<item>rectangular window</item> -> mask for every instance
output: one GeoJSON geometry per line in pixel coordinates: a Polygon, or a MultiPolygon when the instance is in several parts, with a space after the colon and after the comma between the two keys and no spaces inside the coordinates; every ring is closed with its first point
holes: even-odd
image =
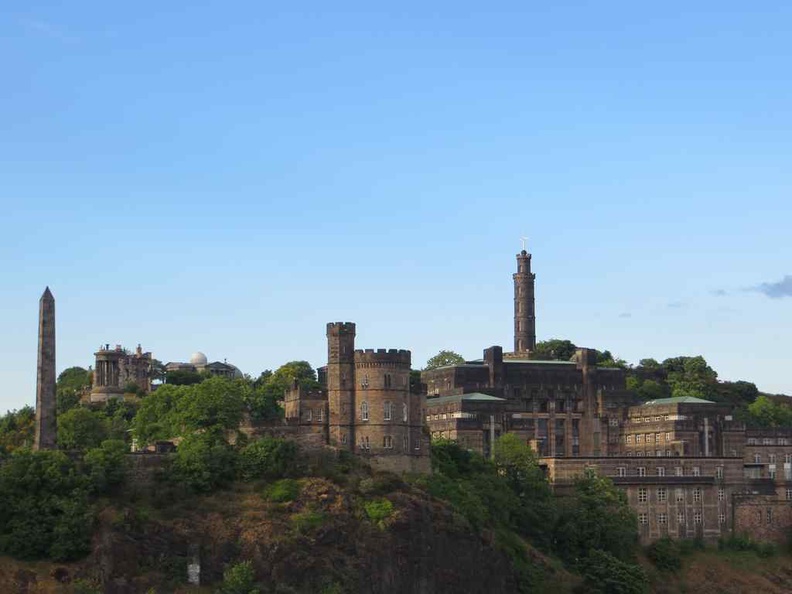
{"type": "Polygon", "coordinates": [[[723,501],[725,498],[725,492],[724,488],[720,487],[722,488],[718,488],[718,501],[723,501]]]}
{"type": "Polygon", "coordinates": [[[675,476],[683,476],[683,468],[681,467],[676,467],[675,470],[675,476]]]}
{"type": "Polygon", "coordinates": [[[388,421],[392,420],[392,403],[390,402],[385,402],[383,406],[383,411],[384,421],[388,421]]]}
{"type": "Polygon", "coordinates": [[[701,512],[694,512],[694,524],[698,524],[697,525],[702,523],[702,516],[701,512]]]}
{"type": "Polygon", "coordinates": [[[638,515],[639,523],[642,525],[647,525],[648,523],[648,515],[645,513],[639,513],[638,515]]]}
{"type": "Polygon", "coordinates": [[[368,421],[369,419],[368,406],[367,402],[363,402],[361,405],[361,420],[364,421],[368,421]]]}
{"type": "Polygon", "coordinates": [[[723,478],[723,467],[719,466],[717,467],[716,468],[716,472],[715,474],[716,478],[721,479],[723,478]]]}
{"type": "Polygon", "coordinates": [[[666,432],[665,435],[665,440],[666,442],[670,442],[671,440],[671,434],[670,432],[666,432]]]}
{"type": "Polygon", "coordinates": [[[721,524],[725,524],[726,522],[726,514],[724,513],[720,513],[719,516],[719,523],[721,524]]]}
{"type": "Polygon", "coordinates": [[[627,435],[626,438],[626,443],[628,444],[632,444],[632,435],[627,435]]]}
{"type": "Polygon", "coordinates": [[[657,476],[665,476],[665,467],[657,467],[656,472],[657,472],[657,476]]]}
{"type": "Polygon", "coordinates": [[[384,436],[383,439],[383,448],[388,449],[392,449],[393,447],[393,441],[392,436],[384,436]]]}
{"type": "Polygon", "coordinates": [[[637,476],[642,477],[646,476],[646,468],[644,467],[637,467],[637,476]]]}
{"type": "Polygon", "coordinates": [[[685,516],[684,512],[678,512],[677,516],[677,520],[679,524],[684,524],[685,522],[685,516]]]}
{"type": "Polygon", "coordinates": [[[653,441],[653,434],[646,434],[646,443],[652,443],[653,441]]]}
{"type": "Polygon", "coordinates": [[[693,499],[694,503],[699,503],[701,500],[702,493],[701,488],[697,487],[693,489],[693,499]]]}
{"type": "Polygon", "coordinates": [[[665,513],[659,513],[657,517],[657,521],[659,526],[665,526],[667,523],[667,514],[665,513]]]}
{"type": "Polygon", "coordinates": [[[406,403],[403,403],[403,422],[405,422],[405,424],[408,420],[408,407],[406,403]]]}
{"type": "Polygon", "coordinates": [[[635,439],[636,437],[636,444],[638,444],[642,443],[642,434],[636,434],[635,439]]]}
{"type": "Polygon", "coordinates": [[[761,455],[759,454],[754,454],[754,463],[761,463],[761,455]]]}
{"type": "Polygon", "coordinates": [[[786,489],[786,500],[788,501],[792,501],[792,489],[786,489]]]}
{"type": "Polygon", "coordinates": [[[618,467],[617,469],[617,473],[619,477],[623,477],[627,476],[627,471],[626,467],[618,467]]]}
{"type": "Polygon", "coordinates": [[[311,409],[307,409],[305,415],[306,421],[310,422],[311,420],[312,422],[312,411],[311,409]]]}
{"type": "Polygon", "coordinates": [[[773,464],[774,463],[776,462],[776,455],[774,454],[769,454],[769,463],[773,464]]]}
{"type": "Polygon", "coordinates": [[[675,493],[677,503],[678,502],[684,502],[684,490],[681,488],[676,488],[675,493]]]}
{"type": "Polygon", "coordinates": [[[661,433],[657,433],[655,437],[655,442],[659,444],[661,441],[662,434],[661,433]]]}
{"type": "Polygon", "coordinates": [[[638,502],[641,503],[646,503],[648,498],[648,492],[647,488],[641,486],[638,490],[638,502]]]}
{"type": "Polygon", "coordinates": [[[692,476],[696,477],[700,476],[700,467],[693,467],[692,470],[692,476]]]}
{"type": "Polygon", "coordinates": [[[661,487],[657,488],[657,501],[660,502],[665,502],[667,499],[667,489],[664,487],[661,487]]]}

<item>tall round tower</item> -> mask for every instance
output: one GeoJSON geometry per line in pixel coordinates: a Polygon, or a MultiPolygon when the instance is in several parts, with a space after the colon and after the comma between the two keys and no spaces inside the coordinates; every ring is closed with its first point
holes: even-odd
{"type": "Polygon", "coordinates": [[[534,295],[535,275],[531,271],[531,255],[524,248],[517,256],[517,272],[513,275],[514,283],[514,351],[518,353],[526,353],[534,350],[536,345],[535,322],[535,299],[534,295]]]}

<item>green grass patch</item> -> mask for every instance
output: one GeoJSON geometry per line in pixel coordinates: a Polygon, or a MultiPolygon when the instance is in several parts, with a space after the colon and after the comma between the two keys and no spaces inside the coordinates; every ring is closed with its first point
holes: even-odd
{"type": "Polygon", "coordinates": [[[295,479],[281,479],[267,486],[262,494],[264,499],[276,503],[282,503],[296,500],[299,496],[301,490],[300,485],[295,479]]]}
{"type": "Polygon", "coordinates": [[[323,525],[326,520],[326,515],[320,511],[308,510],[304,510],[304,511],[294,514],[291,518],[292,525],[298,532],[303,534],[316,529],[323,525]]]}

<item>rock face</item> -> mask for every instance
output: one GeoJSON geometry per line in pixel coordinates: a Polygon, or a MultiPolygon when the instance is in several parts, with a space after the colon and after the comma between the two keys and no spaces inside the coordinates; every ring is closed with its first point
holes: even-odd
{"type": "Polygon", "coordinates": [[[386,495],[395,508],[391,516],[380,522],[371,522],[362,507],[365,499],[351,495],[328,480],[314,478],[301,480],[301,494],[295,502],[269,503],[253,488],[201,497],[160,512],[145,507],[105,509],[101,514],[90,557],[75,564],[18,564],[4,573],[0,562],[0,592],[27,594],[62,591],[63,585],[80,579],[109,594],[188,592],[188,566],[200,559],[200,583],[214,589],[221,581],[226,566],[244,559],[252,562],[262,592],[294,593],[311,592],[398,594],[465,593],[503,593],[520,591],[509,558],[486,536],[478,535],[446,506],[410,489],[386,495]]]}

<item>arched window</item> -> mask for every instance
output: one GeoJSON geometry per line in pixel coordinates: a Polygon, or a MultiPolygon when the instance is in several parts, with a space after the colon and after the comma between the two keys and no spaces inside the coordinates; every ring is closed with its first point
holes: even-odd
{"type": "Polygon", "coordinates": [[[364,421],[368,421],[369,419],[369,413],[368,406],[367,402],[363,401],[361,405],[361,420],[364,421]]]}

